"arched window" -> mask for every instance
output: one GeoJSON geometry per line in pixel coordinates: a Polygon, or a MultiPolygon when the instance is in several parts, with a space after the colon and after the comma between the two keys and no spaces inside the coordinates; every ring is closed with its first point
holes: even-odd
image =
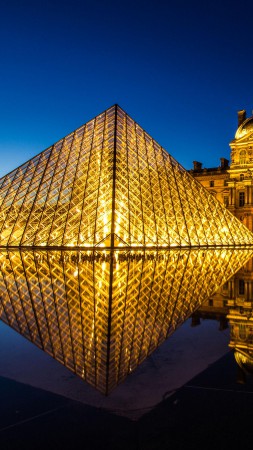
{"type": "Polygon", "coordinates": [[[245,204],[245,193],[243,192],[239,192],[239,207],[243,207],[245,204]]]}
{"type": "Polygon", "coordinates": [[[243,150],[240,152],[239,159],[239,163],[242,164],[246,164],[246,152],[247,151],[243,150]]]}
{"type": "Polygon", "coordinates": [[[245,291],[245,283],[243,279],[239,279],[239,295],[244,295],[245,291]]]}
{"type": "Polygon", "coordinates": [[[242,340],[246,340],[247,335],[246,330],[246,328],[244,324],[239,324],[239,338],[242,340]]]}

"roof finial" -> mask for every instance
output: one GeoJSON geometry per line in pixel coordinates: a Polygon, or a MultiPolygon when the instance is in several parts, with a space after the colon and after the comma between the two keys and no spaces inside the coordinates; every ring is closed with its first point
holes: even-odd
{"type": "Polygon", "coordinates": [[[246,119],[246,110],[241,110],[239,111],[238,112],[238,128],[246,119]]]}

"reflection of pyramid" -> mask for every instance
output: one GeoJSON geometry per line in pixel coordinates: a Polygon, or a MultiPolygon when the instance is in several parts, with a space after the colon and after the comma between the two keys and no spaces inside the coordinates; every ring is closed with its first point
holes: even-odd
{"type": "Polygon", "coordinates": [[[107,393],[119,383],[199,307],[205,298],[209,296],[237,270],[252,255],[253,250],[229,248],[214,249],[176,249],[156,251],[105,251],[13,250],[0,252],[0,315],[1,319],[103,393],[107,393]]]}
{"type": "Polygon", "coordinates": [[[128,246],[165,246],[236,245],[252,243],[252,234],[219,203],[137,124],[120,108],[115,105],[86,124],[4,177],[0,181],[0,246],[50,246],[107,247],[112,248],[128,246]]]}

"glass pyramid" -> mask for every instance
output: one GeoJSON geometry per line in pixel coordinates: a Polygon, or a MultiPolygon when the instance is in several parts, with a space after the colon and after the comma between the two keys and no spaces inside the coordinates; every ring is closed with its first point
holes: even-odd
{"type": "Polygon", "coordinates": [[[245,227],[209,193],[133,120],[119,106],[115,105],[104,112],[12,172],[0,179],[0,246],[57,247],[103,247],[107,248],[130,247],[175,247],[252,244],[252,233],[245,227]]]}
{"type": "Polygon", "coordinates": [[[0,318],[16,330],[106,395],[120,382],[200,306],[202,302],[230,277],[253,255],[252,234],[188,173],[132,119],[119,106],[115,105],[104,112],[12,172],[0,179],[0,318]]]}

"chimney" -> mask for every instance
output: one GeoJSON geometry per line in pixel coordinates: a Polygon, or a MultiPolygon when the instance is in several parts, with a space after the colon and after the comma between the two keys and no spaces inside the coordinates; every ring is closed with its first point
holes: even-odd
{"type": "Polygon", "coordinates": [[[226,169],[229,167],[228,163],[229,165],[229,160],[228,160],[225,158],[220,158],[220,165],[221,169],[226,169]]]}
{"type": "Polygon", "coordinates": [[[202,163],[197,161],[193,161],[194,171],[201,171],[202,167],[202,163]]]}
{"type": "Polygon", "coordinates": [[[245,110],[242,110],[238,111],[238,128],[246,119],[246,112],[245,110]]]}

